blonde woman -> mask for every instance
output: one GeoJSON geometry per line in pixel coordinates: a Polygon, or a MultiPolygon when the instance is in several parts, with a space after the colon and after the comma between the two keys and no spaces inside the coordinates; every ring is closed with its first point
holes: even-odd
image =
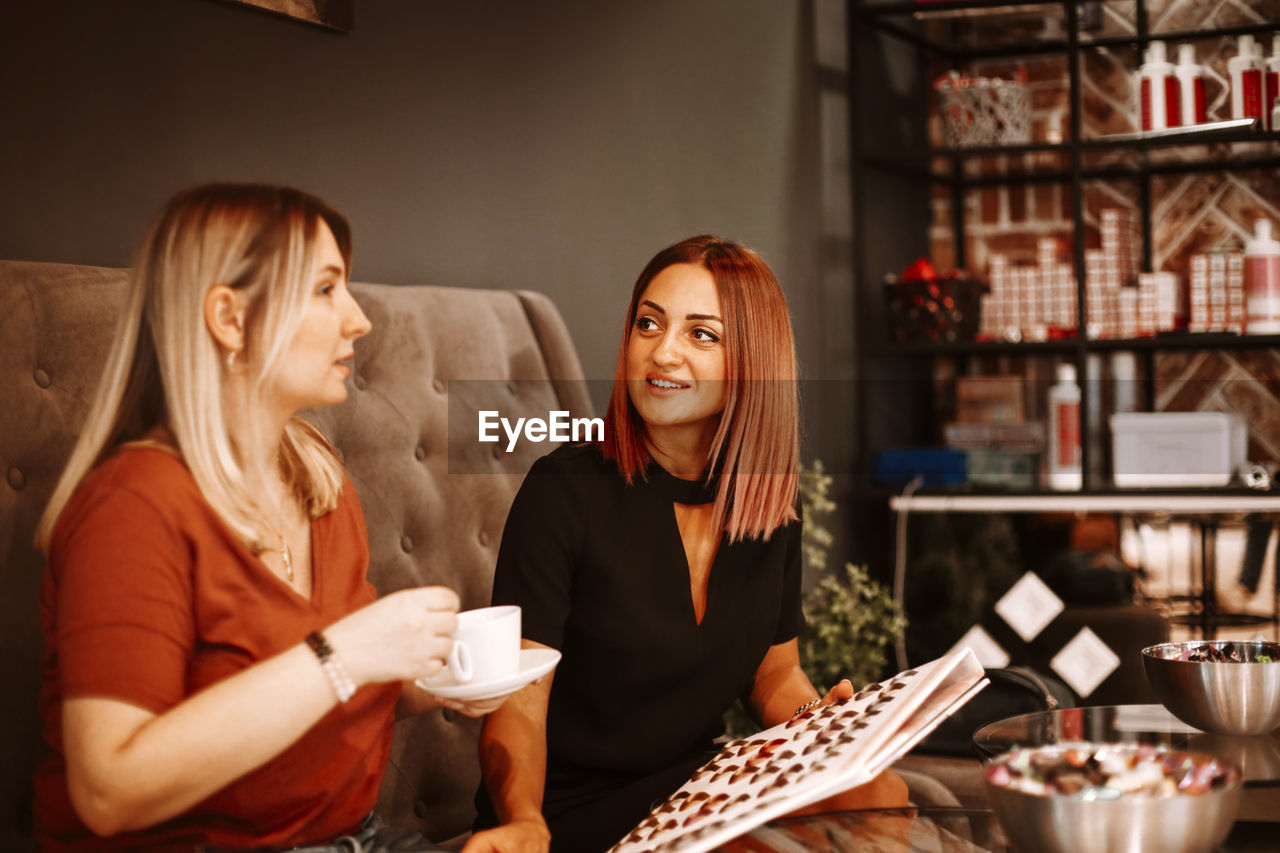
{"type": "MultiPolygon", "coordinates": [[[[486,785],[476,797],[481,817],[466,851],[602,851],[613,845],[714,753],[725,710],[741,696],[762,725],[782,723],[800,707],[822,702],[800,667],[796,637],[802,628],[800,522],[796,513],[799,427],[794,344],[785,298],[771,270],[755,252],[729,240],[699,235],[666,248],[647,264],[632,291],[602,443],[561,448],[535,463],[510,511],[498,558],[493,602],[522,604],[525,644],[560,648],[563,656],[553,677],[522,690],[485,722],[480,748],[486,785]]],[[[906,805],[905,786],[891,772],[845,798],[841,805],[906,805]]],[[[845,680],[831,690],[825,701],[853,695],[845,680]]]]}
{"type": "MultiPolygon", "coordinates": [[[[36,774],[36,819],[39,842],[49,850],[240,848],[324,845],[343,835],[358,836],[369,851],[393,837],[397,850],[439,849],[370,817],[388,756],[394,715],[430,710],[445,704],[413,687],[413,679],[437,673],[450,650],[459,599],[446,587],[411,589],[378,599],[366,578],[368,542],[356,493],[324,437],[294,413],[344,400],[354,344],[371,326],[349,291],[350,235],[344,217],[316,198],[292,189],[253,185],[209,185],[182,192],[165,207],[147,235],[133,273],[128,305],[87,423],[39,526],[37,544],[48,554],[40,599],[46,645],[41,704],[47,753],[36,774]]],[[[500,699],[478,704],[447,703],[466,714],[480,715],[502,703],[500,699]]]]}

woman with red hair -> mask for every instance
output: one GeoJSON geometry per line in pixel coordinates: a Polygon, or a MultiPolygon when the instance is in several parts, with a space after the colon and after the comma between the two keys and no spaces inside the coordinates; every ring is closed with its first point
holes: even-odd
{"type": "MultiPolygon", "coordinates": [[[[563,657],[554,675],[522,690],[486,720],[480,745],[485,784],[477,795],[479,829],[465,851],[601,851],[614,844],[715,752],[724,713],[739,697],[762,725],[774,726],[820,698],[799,665],[797,636],[804,623],[801,611],[801,527],[796,508],[799,458],[797,367],[786,300],[772,271],[754,251],[731,241],[703,234],[659,251],[636,281],[627,314],[603,442],[559,448],[536,462],[512,505],[498,558],[492,603],[522,605],[525,646],[559,648],[563,657]]],[[[870,801],[906,804],[902,783],[890,774],[866,787],[870,801]]],[[[853,695],[847,680],[828,693],[826,702],[853,695]]]]}

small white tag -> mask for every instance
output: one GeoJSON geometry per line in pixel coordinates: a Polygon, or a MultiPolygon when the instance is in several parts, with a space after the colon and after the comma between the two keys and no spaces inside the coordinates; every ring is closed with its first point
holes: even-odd
{"type": "Polygon", "coordinates": [[[1050,660],[1050,666],[1081,698],[1088,697],[1120,664],[1120,659],[1090,628],[1084,627],[1050,660]]]}
{"type": "Polygon", "coordinates": [[[1030,642],[1064,610],[1064,604],[1034,572],[1028,571],[996,602],[995,610],[1025,642],[1030,642]]]}
{"type": "Polygon", "coordinates": [[[948,651],[948,655],[962,648],[967,647],[971,650],[981,665],[988,669],[995,669],[1007,667],[1010,662],[1010,657],[1002,647],[980,626],[975,624],[948,651]]]}

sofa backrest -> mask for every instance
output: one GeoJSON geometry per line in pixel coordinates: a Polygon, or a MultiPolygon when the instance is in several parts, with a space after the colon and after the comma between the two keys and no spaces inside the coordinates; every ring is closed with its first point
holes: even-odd
{"type": "MultiPolygon", "coordinates": [[[[352,291],[372,322],[374,331],[358,341],[348,400],[341,406],[308,414],[334,442],[357,489],[366,516],[371,546],[370,578],[381,593],[423,584],[445,584],[457,590],[466,609],[488,604],[495,556],[510,502],[530,464],[550,446],[523,442],[508,454],[505,443],[477,443],[477,409],[524,413],[564,410],[576,417],[591,414],[579,360],[558,311],[546,297],[530,292],[353,283],[352,291]]],[[[0,524],[0,755],[0,848],[10,850],[29,843],[31,775],[40,750],[37,699],[42,645],[36,599],[44,558],[32,545],[34,528],[78,434],[123,306],[127,270],[0,260],[0,524]]],[[[378,810],[396,823],[419,826],[430,838],[447,838],[469,828],[479,768],[476,750],[479,722],[444,712],[399,722],[378,810]]]]}

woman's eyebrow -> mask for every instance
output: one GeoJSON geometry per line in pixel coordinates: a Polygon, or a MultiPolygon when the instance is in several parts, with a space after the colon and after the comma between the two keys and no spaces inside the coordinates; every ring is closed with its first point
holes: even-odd
{"type": "Polygon", "coordinates": [[[341,277],[344,273],[344,269],[340,266],[332,264],[329,264],[319,270],[319,275],[324,275],[333,274],[341,277]]]}
{"type": "MultiPolygon", "coordinates": [[[[691,313],[686,315],[687,320],[713,321],[723,323],[722,317],[716,315],[691,313]]],[[[642,301],[641,306],[648,306],[660,314],[666,315],[665,309],[661,306],[651,300],[646,299],[642,301]]]]}

